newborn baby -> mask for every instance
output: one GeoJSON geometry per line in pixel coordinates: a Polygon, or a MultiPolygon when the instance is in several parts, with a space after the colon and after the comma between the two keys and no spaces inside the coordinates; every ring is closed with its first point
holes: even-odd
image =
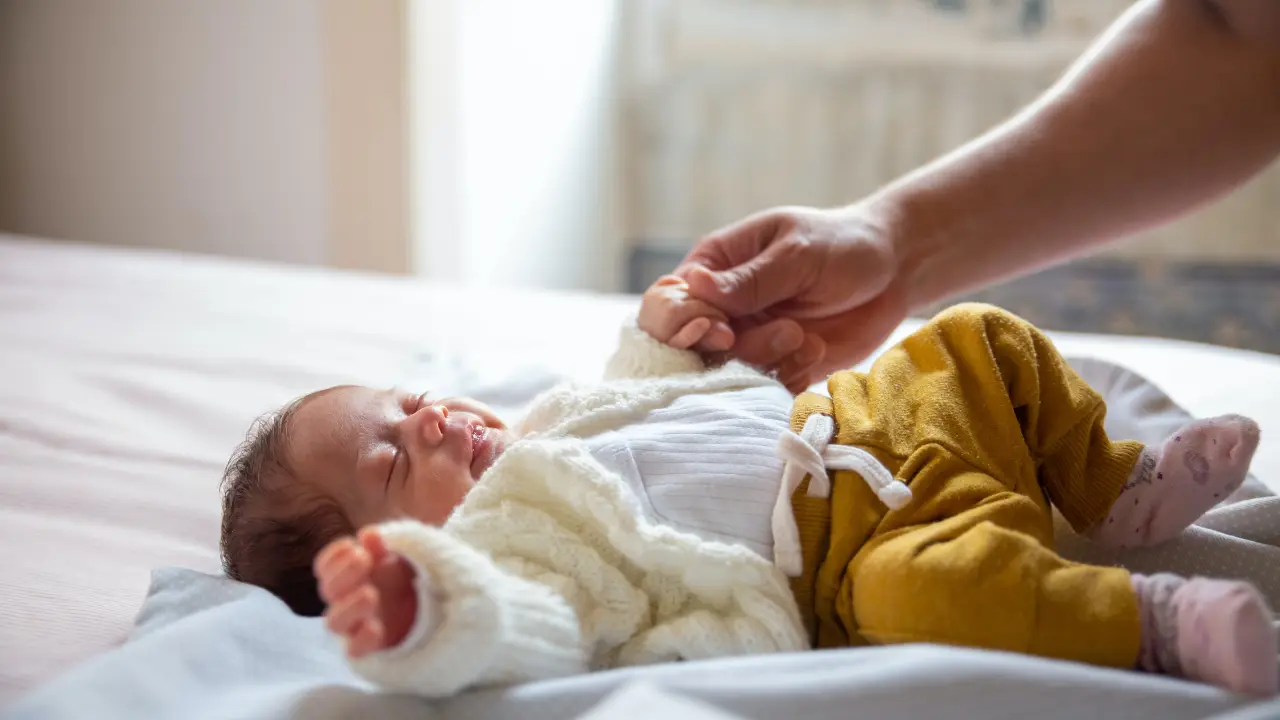
{"type": "Polygon", "coordinates": [[[228,575],[269,589],[300,614],[324,615],[361,674],[389,689],[439,697],[477,686],[540,679],[623,665],[876,643],[930,642],[994,649],[1175,675],[1257,695],[1276,693],[1277,659],[1270,610],[1247,582],[1155,575],[1071,563],[1054,553],[1052,506],[1079,532],[1112,546],[1152,545],[1174,537],[1242,483],[1260,437],[1256,423],[1234,416],[1192,422],[1157,447],[1109,439],[1103,430],[1104,404],[1033,326],[996,308],[967,304],[942,313],[877,360],[869,372],[841,371],[829,380],[830,396],[792,395],[775,380],[734,361],[711,369],[690,348],[704,340],[728,348],[733,334],[718,311],[689,297],[682,282],[669,276],[651,287],[600,384],[556,388],[537,400],[514,433],[475,400],[341,386],[310,394],[257,423],[227,468],[221,543],[228,575]]]}

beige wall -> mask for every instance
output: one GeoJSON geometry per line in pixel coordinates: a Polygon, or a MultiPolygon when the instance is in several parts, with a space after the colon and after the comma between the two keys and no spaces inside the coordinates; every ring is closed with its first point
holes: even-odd
{"type": "Polygon", "coordinates": [[[329,262],[334,266],[402,273],[411,272],[413,251],[410,244],[408,102],[408,0],[324,0],[324,64],[328,125],[329,262]]]}
{"type": "Polygon", "coordinates": [[[369,3],[316,0],[94,0],[0,0],[0,229],[39,236],[242,256],[309,264],[331,264],[399,271],[408,269],[405,211],[402,11],[403,0],[369,3]]]}

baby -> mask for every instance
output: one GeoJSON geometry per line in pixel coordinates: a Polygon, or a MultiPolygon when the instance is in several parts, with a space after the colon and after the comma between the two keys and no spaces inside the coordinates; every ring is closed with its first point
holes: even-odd
{"type": "Polygon", "coordinates": [[[690,298],[681,280],[667,276],[650,288],[599,384],[556,388],[538,399],[513,433],[484,405],[471,400],[340,386],[308,395],[255,425],[227,468],[221,544],[229,576],[271,590],[299,614],[323,615],[361,674],[389,689],[439,697],[476,686],[526,681],[625,665],[876,643],[932,642],[1002,650],[1180,676],[1255,695],[1277,692],[1276,642],[1266,601],[1246,582],[1150,574],[1068,562],[1054,552],[1052,508],[1094,541],[1118,547],[1152,545],[1174,537],[1243,482],[1259,439],[1257,424],[1236,415],[1192,422],[1157,447],[1107,438],[1103,403],[1036,328],[1004,311],[976,304],[956,307],[935,318],[877,360],[869,372],[842,371],[829,379],[829,395],[791,395],[778,381],[736,362],[708,368],[692,346],[730,346],[734,336],[719,311],[690,298]]]}

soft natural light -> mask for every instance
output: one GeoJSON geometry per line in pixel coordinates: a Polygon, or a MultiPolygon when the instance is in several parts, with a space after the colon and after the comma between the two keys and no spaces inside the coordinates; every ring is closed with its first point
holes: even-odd
{"type": "MultiPolygon", "coordinates": [[[[437,48],[420,49],[427,86],[415,107],[419,136],[418,159],[430,180],[419,192],[441,192],[457,204],[452,207],[440,196],[426,196],[424,209],[418,239],[423,256],[432,258],[429,276],[479,284],[607,287],[612,283],[617,242],[612,195],[615,169],[610,150],[614,126],[615,31],[616,3],[593,0],[557,0],[541,3],[514,3],[503,0],[469,0],[455,4],[448,19],[453,25],[451,77],[445,76],[438,63],[448,57],[437,48]]],[[[437,8],[435,19],[413,43],[429,43],[440,35],[438,18],[446,12],[437,8]]]]}

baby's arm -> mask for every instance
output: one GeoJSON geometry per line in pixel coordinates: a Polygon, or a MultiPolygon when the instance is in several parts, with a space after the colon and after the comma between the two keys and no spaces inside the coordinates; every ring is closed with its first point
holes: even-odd
{"type": "Polygon", "coordinates": [[[474,686],[519,682],[582,673],[588,668],[575,611],[564,599],[549,588],[506,573],[484,555],[442,531],[414,521],[397,521],[362,531],[358,542],[349,538],[335,541],[318,556],[315,571],[329,608],[325,615],[330,629],[344,638],[355,671],[388,689],[428,696],[446,696],[474,686]]]}
{"type": "Polygon", "coordinates": [[[733,346],[734,336],[725,316],[711,305],[689,297],[688,288],[683,280],[674,276],[665,276],[657,281],[644,294],[636,323],[623,329],[619,347],[610,361],[605,374],[606,379],[657,377],[704,370],[703,358],[690,348],[700,343],[702,347],[725,350],[733,346]]]}

